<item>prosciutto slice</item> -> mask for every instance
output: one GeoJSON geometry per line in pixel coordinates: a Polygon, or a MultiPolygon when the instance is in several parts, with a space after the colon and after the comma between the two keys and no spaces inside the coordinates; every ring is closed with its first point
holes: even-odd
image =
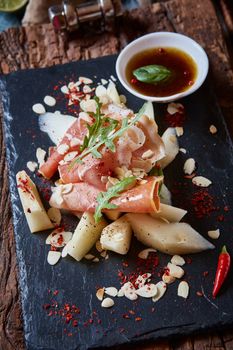
{"type": "Polygon", "coordinates": [[[80,144],[82,144],[85,135],[87,131],[86,127],[86,123],[81,117],[75,121],[67,131],[58,146],[54,147],[47,160],[39,169],[39,173],[43,175],[45,178],[50,179],[56,172],[58,168],[59,162],[61,162],[64,158],[67,153],[73,151],[78,151],[79,153],[80,144]]]}
{"type": "MultiPolygon", "coordinates": [[[[146,183],[136,185],[134,188],[125,191],[118,197],[112,199],[111,203],[117,205],[117,209],[122,212],[150,213],[159,211],[160,203],[158,192],[161,178],[157,177],[148,177],[146,183]]],[[[97,196],[101,191],[97,188],[89,184],[82,182],[74,184],[61,185],[53,189],[52,195],[50,199],[50,206],[62,209],[66,209],[72,211],[84,212],[85,211],[94,212],[97,205],[98,204],[96,200],[97,196]],[[69,189],[67,192],[67,185],[69,189]]]]}

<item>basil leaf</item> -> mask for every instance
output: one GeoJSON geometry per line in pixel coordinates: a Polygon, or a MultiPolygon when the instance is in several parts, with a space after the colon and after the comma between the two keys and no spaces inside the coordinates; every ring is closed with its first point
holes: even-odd
{"type": "Polygon", "coordinates": [[[148,66],[141,67],[133,71],[133,74],[136,78],[139,81],[150,84],[156,84],[160,82],[162,82],[168,79],[171,75],[171,71],[165,67],[161,65],[146,65],[148,66]]]}

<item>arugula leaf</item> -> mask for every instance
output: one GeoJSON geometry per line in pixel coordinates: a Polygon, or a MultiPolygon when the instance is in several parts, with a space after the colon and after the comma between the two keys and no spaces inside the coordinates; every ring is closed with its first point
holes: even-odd
{"type": "Polygon", "coordinates": [[[102,216],[102,210],[105,209],[115,209],[118,207],[114,204],[108,202],[114,197],[118,197],[122,191],[124,191],[128,185],[129,186],[136,178],[134,177],[127,177],[129,178],[125,178],[117,183],[111,187],[105,192],[100,192],[97,197],[97,200],[98,204],[95,210],[95,211],[94,217],[97,224],[100,220],[102,216]]]}
{"type": "Polygon", "coordinates": [[[87,126],[92,128],[88,135],[86,141],[84,137],[85,148],[82,144],[83,149],[82,153],[72,161],[68,169],[71,170],[75,163],[82,163],[82,158],[91,153],[95,158],[101,158],[101,154],[98,150],[100,146],[105,145],[112,151],[115,152],[114,140],[119,137],[128,129],[138,121],[144,113],[146,109],[146,103],[144,104],[134,118],[130,120],[126,117],[122,121],[121,127],[115,131],[117,128],[119,123],[115,120],[107,117],[103,118],[100,112],[101,105],[97,96],[95,99],[97,104],[97,110],[95,114],[92,115],[96,118],[96,122],[91,126],[87,126]],[[97,124],[97,125],[94,131],[94,125],[97,124]]]}
{"type": "Polygon", "coordinates": [[[150,170],[149,175],[150,176],[164,176],[162,168],[160,166],[156,166],[156,165],[150,170]]]}
{"type": "Polygon", "coordinates": [[[139,68],[133,71],[133,74],[136,78],[139,81],[150,84],[156,84],[162,82],[166,80],[170,77],[172,72],[164,66],[160,65],[148,65],[139,68]]]}

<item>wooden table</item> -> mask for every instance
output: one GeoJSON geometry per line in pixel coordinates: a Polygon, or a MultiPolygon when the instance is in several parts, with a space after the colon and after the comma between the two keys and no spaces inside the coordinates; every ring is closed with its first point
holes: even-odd
{"type": "MultiPolygon", "coordinates": [[[[209,55],[211,68],[210,73],[213,79],[218,100],[231,132],[233,132],[233,74],[229,49],[227,45],[229,37],[233,35],[233,27],[227,3],[223,0],[217,2],[223,10],[223,16],[216,17],[216,9],[210,0],[172,0],[156,3],[151,8],[143,9],[137,9],[125,14],[115,28],[101,34],[88,33],[86,29],[82,33],[73,35],[69,38],[56,35],[49,24],[30,27],[12,29],[0,34],[0,72],[4,74],[20,69],[51,66],[55,64],[68,62],[74,60],[92,58],[119,52],[126,44],[134,38],[149,32],[165,30],[170,31],[176,31],[190,36],[199,42],[205,49],[209,55]]],[[[2,130],[0,129],[1,156],[0,161],[0,221],[1,225],[0,238],[0,350],[20,350],[24,348],[23,332],[18,284],[17,269],[12,221],[5,154],[2,130]]],[[[233,330],[223,332],[183,338],[176,340],[164,341],[136,347],[133,349],[172,349],[221,350],[225,349],[229,350],[233,349],[233,330]]]]}

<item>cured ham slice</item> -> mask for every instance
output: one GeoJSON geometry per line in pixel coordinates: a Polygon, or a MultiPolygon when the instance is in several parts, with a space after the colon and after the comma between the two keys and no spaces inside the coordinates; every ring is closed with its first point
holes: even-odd
{"type": "MultiPolygon", "coordinates": [[[[110,202],[116,205],[118,210],[122,212],[151,213],[159,211],[160,206],[160,202],[158,194],[158,191],[161,179],[160,177],[148,177],[146,183],[136,185],[134,188],[124,191],[120,196],[113,199],[110,202]]],[[[50,200],[50,206],[58,208],[81,212],[87,211],[90,212],[94,212],[98,202],[96,200],[97,196],[101,191],[97,188],[87,183],[81,182],[81,183],[62,185],[53,189],[53,193],[50,200]]]]}
{"type": "Polygon", "coordinates": [[[86,133],[86,123],[81,117],[75,121],[67,131],[58,146],[54,147],[47,160],[39,169],[39,173],[43,175],[45,178],[50,179],[56,172],[58,168],[59,162],[63,160],[66,154],[71,151],[79,151],[80,145],[82,142],[86,133]]]}

